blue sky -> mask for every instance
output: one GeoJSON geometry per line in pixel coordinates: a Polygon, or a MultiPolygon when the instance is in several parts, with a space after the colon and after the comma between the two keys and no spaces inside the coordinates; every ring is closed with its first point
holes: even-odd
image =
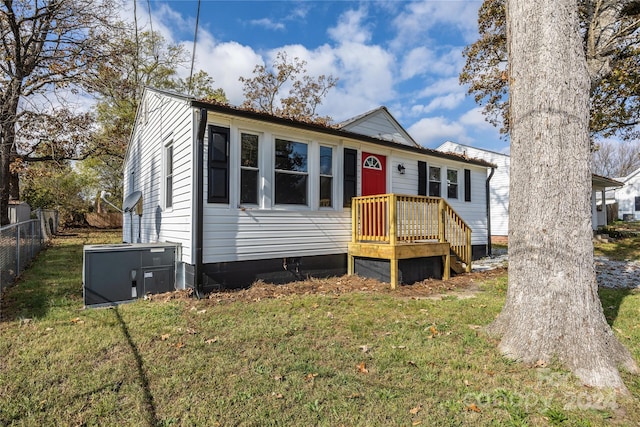
{"type": "MultiPolygon", "coordinates": [[[[242,85],[237,78],[241,76],[250,77],[256,64],[270,63],[278,51],[286,51],[290,57],[299,57],[307,62],[307,69],[310,75],[330,74],[339,79],[338,86],[329,93],[318,112],[340,121],[384,105],[420,144],[433,149],[446,140],[503,152],[508,150],[508,140],[501,139],[497,130],[485,121],[480,109],[457,80],[464,62],[461,52],[465,46],[477,39],[477,13],[482,1],[238,1],[202,0],[195,68],[207,71],[215,79],[215,85],[223,88],[232,104],[240,104],[242,100],[242,85]]],[[[194,0],[153,1],[137,2],[138,22],[159,31],[169,40],[183,44],[188,53],[192,50],[198,2],[194,0]]],[[[186,76],[189,69],[180,69],[179,74],[186,76]]],[[[132,17],[133,4],[125,13],[132,17]]]]}

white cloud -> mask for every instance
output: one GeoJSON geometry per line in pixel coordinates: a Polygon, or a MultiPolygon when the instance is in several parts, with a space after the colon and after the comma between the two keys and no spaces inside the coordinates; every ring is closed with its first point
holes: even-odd
{"type": "Polygon", "coordinates": [[[419,92],[418,97],[422,98],[435,96],[446,95],[454,93],[465,93],[465,88],[460,85],[457,77],[451,77],[449,78],[441,79],[426,87],[419,92]]]}
{"type": "Polygon", "coordinates": [[[448,49],[441,53],[428,48],[424,46],[420,46],[413,49],[406,54],[402,60],[401,75],[402,79],[409,79],[418,76],[428,74],[435,74],[445,76],[458,75],[463,65],[463,59],[461,53],[461,49],[457,48],[448,49]]]}
{"type": "Polygon", "coordinates": [[[461,124],[468,126],[472,126],[479,130],[497,130],[494,126],[486,120],[481,107],[475,107],[462,115],[459,120],[461,124]]]}
{"type": "Polygon", "coordinates": [[[241,76],[250,77],[256,65],[264,63],[263,58],[250,47],[242,45],[236,42],[217,43],[209,36],[203,38],[198,44],[196,55],[196,69],[202,69],[208,73],[215,81],[214,86],[223,88],[231,104],[237,105],[243,102],[242,83],[237,79],[241,76]]]}
{"type": "Polygon", "coordinates": [[[450,121],[444,117],[440,116],[436,117],[423,118],[409,127],[408,132],[418,143],[426,147],[435,147],[448,140],[456,141],[462,143],[469,143],[471,140],[467,135],[465,127],[459,123],[450,121]]]}
{"type": "MultiPolygon", "coordinates": [[[[418,41],[424,42],[430,31],[436,27],[440,27],[446,24],[453,26],[469,43],[477,39],[477,13],[482,1],[440,1],[424,0],[420,2],[408,2],[405,9],[393,19],[392,23],[397,30],[398,36],[392,43],[396,48],[405,49],[407,45],[411,45],[418,41]]],[[[439,34],[440,39],[444,34],[439,34]]]]}
{"type": "Polygon", "coordinates": [[[371,40],[371,31],[362,24],[366,16],[366,11],[363,7],[357,10],[349,10],[341,15],[336,26],[328,29],[327,32],[331,39],[339,43],[349,42],[357,44],[363,44],[371,40]]]}
{"type": "Polygon", "coordinates": [[[261,18],[263,19],[258,19],[249,21],[249,25],[257,26],[272,30],[283,30],[285,29],[285,25],[281,23],[272,21],[271,19],[267,18],[261,18]]]}
{"type": "Polygon", "coordinates": [[[419,115],[429,113],[438,110],[453,110],[464,102],[465,98],[464,93],[449,93],[449,94],[442,96],[437,97],[432,100],[426,105],[414,105],[410,111],[415,115],[419,115]]]}

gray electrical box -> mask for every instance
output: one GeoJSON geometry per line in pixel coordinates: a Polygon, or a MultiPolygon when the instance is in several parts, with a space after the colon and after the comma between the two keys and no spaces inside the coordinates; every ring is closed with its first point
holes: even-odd
{"type": "Polygon", "coordinates": [[[85,307],[95,307],[106,306],[137,299],[147,294],[153,294],[173,291],[175,287],[175,276],[178,245],[167,243],[156,243],[154,244],[123,244],[101,245],[85,245],[83,253],[83,291],[85,307]]]}

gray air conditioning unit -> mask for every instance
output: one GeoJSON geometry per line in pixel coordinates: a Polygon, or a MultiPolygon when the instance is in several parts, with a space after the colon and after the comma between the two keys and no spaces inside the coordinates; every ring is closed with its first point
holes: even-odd
{"type": "Polygon", "coordinates": [[[88,245],[84,246],[83,257],[83,290],[85,307],[101,307],[134,300],[148,294],[153,294],[173,291],[175,287],[176,263],[179,245],[170,243],[157,243],[153,244],[132,244],[88,245]]]}

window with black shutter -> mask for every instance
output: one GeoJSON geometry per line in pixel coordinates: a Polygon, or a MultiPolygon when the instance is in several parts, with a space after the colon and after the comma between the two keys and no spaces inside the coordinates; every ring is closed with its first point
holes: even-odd
{"type": "Polygon", "coordinates": [[[418,161],[418,195],[425,196],[427,195],[427,163],[423,161],[418,161]]]}
{"type": "Polygon", "coordinates": [[[357,195],[357,150],[346,148],[344,150],[343,186],[343,207],[351,207],[351,199],[357,195]]]}
{"type": "Polygon", "coordinates": [[[468,169],[464,169],[464,184],[465,202],[471,202],[471,171],[468,169]]]}
{"type": "Polygon", "coordinates": [[[208,134],[209,139],[208,150],[208,196],[207,201],[210,203],[229,203],[229,129],[211,125],[210,124],[208,134]]]}

